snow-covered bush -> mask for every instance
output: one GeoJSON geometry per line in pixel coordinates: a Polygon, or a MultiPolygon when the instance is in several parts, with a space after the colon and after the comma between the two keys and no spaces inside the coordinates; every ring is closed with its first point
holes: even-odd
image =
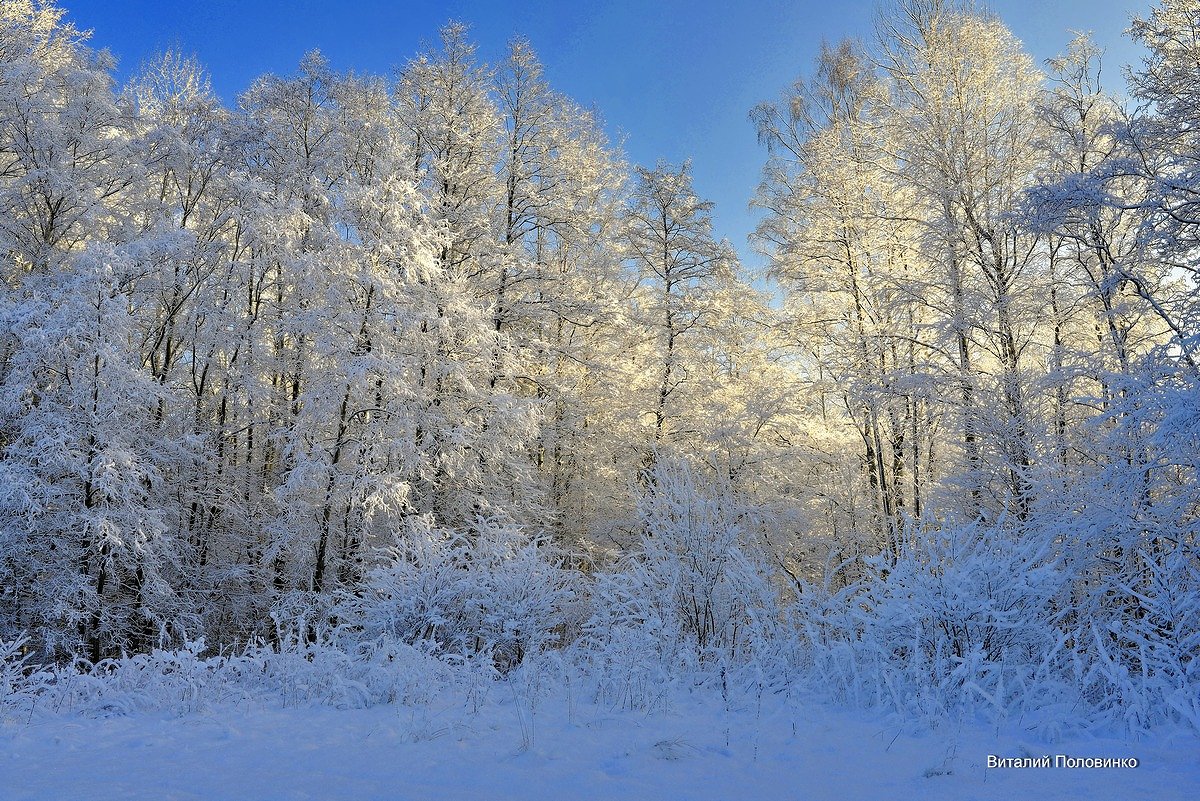
{"type": "Polygon", "coordinates": [[[342,636],[369,642],[393,640],[410,644],[433,642],[445,653],[465,658],[480,653],[490,654],[501,672],[518,664],[529,654],[553,647],[574,636],[580,616],[580,575],[563,567],[563,555],[550,544],[513,525],[481,519],[469,530],[454,530],[437,527],[428,518],[413,518],[384,552],[380,563],[369,573],[364,593],[344,598],[335,612],[342,623],[342,636]]]}
{"type": "Polygon", "coordinates": [[[633,558],[626,561],[618,571],[596,574],[592,588],[593,612],[584,629],[585,635],[579,644],[579,653],[592,669],[600,695],[612,703],[631,708],[653,708],[660,705],[669,689],[685,675],[693,675],[699,665],[696,649],[687,647],[680,619],[673,608],[671,597],[655,584],[654,579],[640,560],[633,558]]]}
{"type": "Polygon", "coordinates": [[[1094,718],[1127,730],[1182,723],[1200,729],[1200,522],[1196,514],[1197,483],[1200,476],[1200,387],[1195,376],[1167,353],[1146,362],[1138,379],[1120,381],[1121,397],[1091,429],[1096,465],[1058,501],[1068,509],[1058,525],[1073,584],[1061,626],[1072,650],[1068,673],[1094,718]]]}
{"type": "Polygon", "coordinates": [[[51,675],[32,661],[28,646],[29,640],[26,636],[8,641],[0,640],[0,721],[8,714],[26,712],[35,704],[38,697],[45,689],[51,675]]]}
{"type": "Polygon", "coordinates": [[[730,493],[711,493],[701,488],[692,468],[683,462],[662,462],[648,476],[639,508],[644,533],[638,548],[611,571],[594,576],[592,615],[586,626],[585,649],[605,693],[615,701],[635,706],[652,706],[657,693],[678,678],[695,675],[700,668],[737,666],[771,654],[773,672],[781,672],[779,642],[791,638],[782,623],[776,592],[766,571],[748,554],[745,546],[747,513],[730,493]]]}
{"type": "Polygon", "coordinates": [[[1022,529],[999,526],[967,525],[935,531],[912,530],[894,562],[882,556],[867,559],[867,577],[834,595],[811,587],[801,594],[801,614],[812,661],[812,678],[855,702],[890,707],[907,713],[936,717],[986,709],[995,717],[1039,706],[1064,689],[1053,668],[1062,653],[1064,641],[1056,625],[1056,603],[1067,585],[1049,538],[1022,529]]]}
{"type": "Polygon", "coordinates": [[[294,590],[283,594],[272,603],[269,614],[274,627],[273,640],[281,649],[300,648],[309,644],[330,642],[337,628],[337,599],[329,594],[294,590]]]}
{"type": "Polygon", "coordinates": [[[1092,612],[1077,614],[1070,631],[1078,649],[1074,663],[1076,678],[1089,704],[1102,716],[1131,730],[1144,729],[1166,721],[1181,722],[1200,731],[1200,555],[1185,540],[1161,541],[1157,550],[1142,550],[1133,555],[1133,576],[1109,575],[1082,598],[1092,612]],[[1102,595],[1104,606],[1094,603],[1102,595]]]}
{"type": "Polygon", "coordinates": [[[205,654],[204,642],[192,642],[177,650],[153,652],[92,663],[82,660],[48,670],[34,671],[11,657],[12,643],[0,647],[0,673],[6,683],[0,707],[23,711],[33,706],[48,712],[74,712],[92,715],[125,715],[148,711],[193,712],[232,703],[259,703],[282,706],[327,705],[342,708],[358,708],[387,703],[426,704],[453,686],[469,690],[495,675],[472,663],[451,664],[435,655],[428,643],[418,646],[392,641],[365,644],[350,652],[325,644],[295,645],[280,648],[252,645],[236,653],[205,654]]]}

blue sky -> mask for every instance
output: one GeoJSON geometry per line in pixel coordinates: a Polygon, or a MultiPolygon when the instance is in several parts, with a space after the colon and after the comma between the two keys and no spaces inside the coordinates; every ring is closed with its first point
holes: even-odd
{"type": "MultiPolygon", "coordinates": [[[[764,157],[747,114],[757,102],[775,98],[799,74],[808,72],[822,40],[870,36],[877,3],[830,0],[613,0],[527,0],[518,4],[481,0],[365,0],[361,2],[197,0],[59,0],[76,26],[93,30],[93,46],[109,48],[118,58],[122,81],[152,52],[174,46],[198,56],[211,72],[215,90],[230,102],[261,73],[291,74],[304,52],[319,47],[336,68],[386,74],[436,38],[438,28],[450,18],[469,23],[483,59],[500,60],[511,35],[527,36],[544,63],[552,86],[600,112],[613,139],[623,141],[627,158],[635,163],[692,158],[697,192],[715,202],[716,233],[729,238],[752,269],[760,263],[745,241],[755,222],[748,208],[764,157]]],[[[1107,78],[1111,88],[1121,88],[1119,65],[1140,57],[1122,34],[1132,13],[1145,14],[1150,0],[993,0],[991,5],[1039,61],[1061,52],[1075,30],[1090,30],[1107,50],[1107,78]]]]}

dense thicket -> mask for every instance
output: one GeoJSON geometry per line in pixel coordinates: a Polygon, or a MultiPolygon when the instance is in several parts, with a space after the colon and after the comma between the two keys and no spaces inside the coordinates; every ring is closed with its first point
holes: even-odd
{"type": "Polygon", "coordinates": [[[811,76],[751,114],[769,156],[755,203],[763,212],[756,238],[779,288],[775,303],[752,286],[693,188],[689,164],[627,169],[594,116],[551,88],[529,43],[515,40],[502,64],[482,64],[462,25],[444,27],[439,47],[413,58],[391,79],[337,73],[315,52],[290,77],[264,76],[226,109],[193,59],[166,52],[117,89],[109,56],[93,51],[53,5],[2,0],[0,29],[0,641],[24,634],[45,659],[100,659],[184,644],[402,642],[507,668],[568,644],[614,681],[614,696],[703,664],[751,664],[783,681],[806,665],[843,693],[920,711],[1081,704],[1140,727],[1168,717],[1200,725],[1200,629],[1198,327],[1200,4],[1165,0],[1130,29],[1150,54],[1130,75],[1128,108],[1103,91],[1098,48],[1081,36],[1042,72],[998,19],[952,2],[912,0],[881,17],[875,44],[825,47],[811,76]]]}

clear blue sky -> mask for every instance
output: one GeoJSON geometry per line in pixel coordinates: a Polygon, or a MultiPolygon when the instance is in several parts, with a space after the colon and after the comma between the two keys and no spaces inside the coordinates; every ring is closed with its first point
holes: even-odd
{"type": "MultiPolygon", "coordinates": [[[[596,108],[632,163],[652,164],[661,157],[675,162],[692,157],[697,192],[717,203],[714,216],[718,235],[729,237],[751,269],[760,263],[745,242],[755,223],[748,208],[764,157],[746,115],[757,102],[775,98],[798,74],[807,73],[823,39],[870,38],[876,2],[847,0],[526,0],[512,3],[483,0],[242,1],[236,0],[58,0],[77,27],[94,30],[92,46],[109,48],[119,59],[119,78],[125,80],[149,54],[172,46],[194,54],[209,68],[216,91],[230,103],[261,73],[291,74],[304,52],[319,47],[337,69],[386,74],[436,39],[438,28],[450,18],[469,23],[483,59],[497,61],[504,55],[506,40],[518,33],[529,38],[545,65],[551,84],[584,105],[596,108]]],[[[992,0],[991,5],[1039,61],[1060,53],[1075,30],[1090,30],[1107,50],[1107,81],[1112,89],[1121,88],[1119,65],[1141,57],[1122,34],[1132,13],[1145,14],[1150,0],[992,0]]]]}

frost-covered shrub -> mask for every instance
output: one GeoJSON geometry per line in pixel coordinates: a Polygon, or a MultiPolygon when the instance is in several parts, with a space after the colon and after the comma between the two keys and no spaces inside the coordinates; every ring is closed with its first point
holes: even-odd
{"type": "Polygon", "coordinates": [[[1082,610],[1074,619],[1070,632],[1078,650],[1075,661],[1076,678],[1091,706],[1131,729],[1145,728],[1166,721],[1180,721],[1200,731],[1200,555],[1183,539],[1161,539],[1158,549],[1136,551],[1126,574],[1108,574],[1103,582],[1095,582],[1082,610]],[[1104,605],[1094,603],[1096,595],[1103,595],[1104,605]]]}
{"type": "Polygon", "coordinates": [[[563,567],[563,555],[548,543],[512,525],[481,519],[469,531],[440,528],[425,518],[415,518],[397,535],[394,545],[384,551],[380,563],[368,574],[367,587],[360,597],[345,597],[337,609],[344,636],[368,641],[391,640],[407,643],[434,642],[443,652],[464,658],[483,652],[491,655],[502,672],[520,663],[526,655],[556,646],[572,636],[580,617],[580,575],[563,567]]]}
{"type": "Polygon", "coordinates": [[[987,708],[995,715],[1035,707],[1064,690],[1055,673],[1064,640],[1056,626],[1056,602],[1067,584],[1048,538],[997,526],[969,525],[935,531],[912,531],[895,561],[881,556],[868,559],[866,578],[833,595],[813,587],[801,594],[801,614],[813,668],[812,677],[856,702],[883,705],[911,713],[937,716],[987,708]]]}
{"type": "Polygon", "coordinates": [[[0,721],[8,714],[21,714],[29,711],[49,682],[50,674],[38,665],[32,663],[28,645],[29,641],[28,637],[19,637],[9,641],[0,640],[0,721]]]}
{"type": "Polygon", "coordinates": [[[580,655],[590,665],[600,693],[608,702],[632,708],[652,708],[658,706],[667,691],[684,675],[694,675],[698,666],[698,654],[687,641],[671,597],[659,586],[642,561],[633,558],[626,561],[618,571],[596,574],[592,588],[593,612],[584,628],[585,636],[580,642],[580,655]]]}
{"type": "Polygon", "coordinates": [[[1180,722],[1200,731],[1200,526],[1197,516],[1197,487],[1200,482],[1200,390],[1190,369],[1181,371],[1174,358],[1151,359],[1142,364],[1141,375],[1115,383],[1121,390],[1110,410],[1090,427],[1096,465],[1057,500],[1065,559],[1071,574],[1071,594],[1064,606],[1062,629],[1071,651],[1066,673],[1080,691],[1082,701],[1096,720],[1130,730],[1180,722]]]}
{"type": "Polygon", "coordinates": [[[601,683],[601,690],[614,700],[634,706],[652,705],[656,691],[679,677],[694,676],[699,669],[740,665],[770,656],[772,673],[782,672],[780,643],[790,640],[767,572],[746,552],[746,512],[731,494],[712,494],[701,489],[691,468],[683,463],[660,463],[647,478],[647,488],[638,505],[644,532],[638,548],[611,571],[594,576],[593,611],[585,629],[586,656],[601,683]]]}
{"type": "Polygon", "coordinates": [[[387,703],[425,704],[454,687],[470,691],[493,678],[495,673],[477,664],[459,661],[453,664],[433,653],[430,643],[414,646],[395,641],[378,641],[345,651],[327,644],[292,645],[282,648],[253,645],[235,653],[205,655],[203,642],[192,642],[175,651],[160,651],[91,663],[82,660],[46,671],[13,670],[7,657],[1,669],[7,678],[19,678],[2,697],[1,707],[25,709],[38,702],[38,708],[50,712],[73,712],[92,715],[126,715],[149,711],[193,712],[231,703],[258,703],[281,706],[326,705],[342,708],[358,708],[387,703]]]}
{"type": "Polygon", "coordinates": [[[73,711],[102,715],[124,715],[141,711],[167,709],[180,712],[194,711],[230,696],[231,691],[226,671],[229,659],[223,656],[203,657],[204,641],[195,641],[171,651],[157,649],[149,653],[101,660],[93,664],[83,659],[55,668],[46,696],[49,704],[55,711],[73,711]]]}
{"type": "Polygon", "coordinates": [[[280,650],[258,649],[246,653],[245,658],[250,667],[261,672],[261,682],[264,690],[287,705],[323,704],[343,708],[360,708],[385,703],[427,703],[449,687],[466,679],[470,671],[458,668],[437,657],[426,643],[415,646],[393,640],[379,640],[346,650],[330,645],[311,645],[280,650]]]}
{"type": "Polygon", "coordinates": [[[269,614],[274,628],[274,641],[283,650],[300,648],[311,643],[330,643],[338,626],[338,600],[331,594],[295,590],[283,594],[271,605],[269,614]]]}
{"type": "Polygon", "coordinates": [[[875,557],[864,560],[865,578],[842,584],[831,570],[825,587],[804,586],[797,599],[797,615],[804,645],[803,680],[814,689],[850,703],[887,708],[932,719],[963,714],[1019,718],[1051,735],[1070,727],[1115,727],[1131,732],[1166,723],[1200,727],[1200,558],[1185,531],[1167,526],[1123,535],[1112,518],[1099,531],[1081,528],[1076,515],[1069,524],[1044,521],[1016,526],[967,525],[931,531],[909,530],[898,558],[875,557]]]}
{"type": "Polygon", "coordinates": [[[472,695],[526,659],[575,637],[584,617],[580,575],[562,567],[562,556],[555,548],[515,527],[483,520],[466,532],[441,529],[422,519],[411,522],[371,573],[368,588],[358,595],[337,595],[295,591],[280,596],[270,609],[275,631],[272,644],[253,644],[238,651],[208,653],[203,641],[191,642],[176,650],[162,650],[90,662],[79,657],[48,672],[33,671],[19,651],[24,641],[0,645],[0,677],[5,708],[41,700],[45,709],[93,714],[123,714],[162,709],[186,712],[230,702],[266,702],[290,706],[314,703],[353,708],[382,703],[426,704],[453,687],[472,695]]]}

